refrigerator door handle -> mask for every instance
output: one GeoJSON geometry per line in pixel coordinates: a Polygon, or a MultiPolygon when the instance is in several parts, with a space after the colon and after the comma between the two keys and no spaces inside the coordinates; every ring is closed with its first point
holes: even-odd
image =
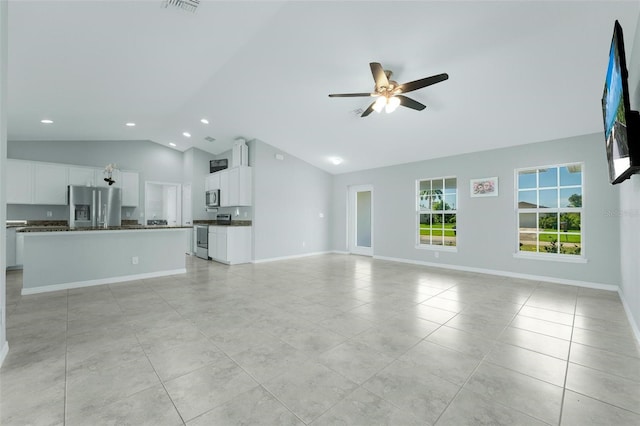
{"type": "Polygon", "coordinates": [[[96,192],[94,189],[92,192],[91,218],[91,223],[92,227],[96,227],[97,225],[96,209],[97,203],[96,196],[96,192]]]}
{"type": "Polygon", "coordinates": [[[98,191],[98,203],[96,206],[98,213],[97,225],[100,226],[101,226],[104,220],[102,216],[102,191],[98,191]]]}

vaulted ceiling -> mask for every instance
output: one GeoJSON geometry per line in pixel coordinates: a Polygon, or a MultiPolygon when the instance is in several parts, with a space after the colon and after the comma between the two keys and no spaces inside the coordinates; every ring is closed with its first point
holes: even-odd
{"type": "Polygon", "coordinates": [[[193,146],[215,154],[228,150],[235,138],[259,139],[333,174],[603,131],[600,104],[614,20],[619,19],[623,27],[627,52],[631,52],[640,7],[638,1],[500,1],[494,2],[476,1],[202,1],[194,13],[164,5],[164,0],[105,1],[23,1],[9,0],[8,140],[151,140],[183,151],[193,146]],[[401,107],[395,113],[358,117],[371,101],[367,98],[328,98],[329,93],[372,91],[373,81],[368,63],[378,61],[401,83],[445,72],[450,75],[447,81],[410,93],[410,97],[428,106],[420,112],[401,107]],[[338,167],[328,160],[335,155],[345,159],[338,167]],[[54,120],[54,124],[40,124],[43,118],[54,120]]]}

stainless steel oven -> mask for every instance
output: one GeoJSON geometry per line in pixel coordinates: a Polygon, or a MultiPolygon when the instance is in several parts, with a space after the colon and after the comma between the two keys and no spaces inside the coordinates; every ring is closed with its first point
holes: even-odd
{"type": "Polygon", "coordinates": [[[208,225],[195,225],[196,231],[196,256],[205,259],[209,260],[208,253],[208,225]]]}

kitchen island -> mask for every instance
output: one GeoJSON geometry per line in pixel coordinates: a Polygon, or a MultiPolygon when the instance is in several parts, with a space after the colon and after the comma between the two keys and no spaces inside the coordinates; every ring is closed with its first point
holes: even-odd
{"type": "Polygon", "coordinates": [[[23,295],[156,277],[186,273],[185,249],[187,240],[190,236],[192,227],[146,226],[141,225],[106,228],[29,227],[16,231],[24,234],[23,271],[23,295]]]}

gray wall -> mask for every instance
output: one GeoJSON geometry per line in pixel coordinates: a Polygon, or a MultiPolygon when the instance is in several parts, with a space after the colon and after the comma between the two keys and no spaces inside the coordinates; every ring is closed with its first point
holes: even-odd
{"type": "Polygon", "coordinates": [[[184,152],[183,159],[183,183],[191,183],[192,187],[192,216],[193,220],[204,220],[215,219],[215,213],[206,212],[205,207],[205,179],[209,172],[209,164],[210,160],[216,159],[216,156],[196,148],[192,148],[184,152]]]}
{"type": "Polygon", "coordinates": [[[561,281],[577,281],[596,284],[619,285],[621,277],[619,266],[619,218],[610,213],[618,207],[618,190],[608,184],[607,166],[601,134],[594,134],[565,139],[418,162],[335,176],[332,215],[335,222],[332,228],[333,250],[347,251],[346,232],[346,196],[349,185],[373,184],[374,190],[373,216],[374,220],[374,256],[378,256],[508,273],[539,276],[561,281]],[[514,198],[515,168],[584,161],[584,252],[589,262],[584,264],[514,258],[517,242],[515,203],[514,198]],[[456,175],[458,184],[457,252],[440,251],[437,259],[435,251],[415,248],[417,231],[416,218],[415,183],[416,179],[433,178],[456,175]],[[499,177],[499,197],[470,198],[469,179],[493,176],[499,177]]]}
{"type": "MultiPolygon", "coordinates": [[[[640,246],[640,175],[634,175],[631,179],[620,184],[620,205],[617,213],[620,217],[620,239],[621,267],[622,278],[621,285],[621,295],[635,327],[637,338],[640,339],[640,264],[639,260],[640,246]]],[[[630,99],[632,109],[640,111],[640,27],[636,26],[636,34],[624,33],[629,73],[630,99]],[[632,44],[633,50],[628,49],[632,44]]],[[[638,144],[640,140],[630,142],[638,144]]],[[[640,17],[637,24],[640,25],[640,17]]]]}
{"type": "Polygon", "coordinates": [[[254,188],[253,218],[254,230],[254,260],[263,260],[321,252],[330,251],[330,205],[332,189],[332,176],[327,173],[297,158],[278,150],[274,147],[256,139],[249,144],[250,162],[253,166],[254,188]],[[284,160],[276,160],[275,154],[284,154],[284,160]]]}
{"type": "MultiPolygon", "coordinates": [[[[138,171],[140,176],[140,203],[138,209],[123,209],[123,219],[137,219],[142,223],[144,216],[144,182],[148,180],[162,182],[183,183],[183,153],[152,142],[144,141],[8,141],[7,158],[96,167],[103,167],[110,163],[116,163],[120,169],[138,171]],[[127,211],[131,217],[126,216],[127,211]]],[[[8,219],[35,219],[44,220],[48,219],[67,220],[67,209],[63,206],[51,206],[9,205],[7,209],[8,219]],[[51,211],[55,216],[47,218],[46,211],[51,211]]]]}
{"type": "MultiPolygon", "coordinates": [[[[6,101],[7,89],[7,2],[1,0],[0,5],[0,183],[0,223],[4,223],[6,214],[6,190],[4,185],[6,172],[6,130],[7,116],[6,109],[7,105],[6,101]]],[[[5,274],[0,272],[0,365],[1,365],[5,355],[4,351],[8,349],[6,339],[6,287],[5,274]]],[[[0,254],[0,271],[5,271],[6,263],[6,227],[0,226],[0,254]]]]}

